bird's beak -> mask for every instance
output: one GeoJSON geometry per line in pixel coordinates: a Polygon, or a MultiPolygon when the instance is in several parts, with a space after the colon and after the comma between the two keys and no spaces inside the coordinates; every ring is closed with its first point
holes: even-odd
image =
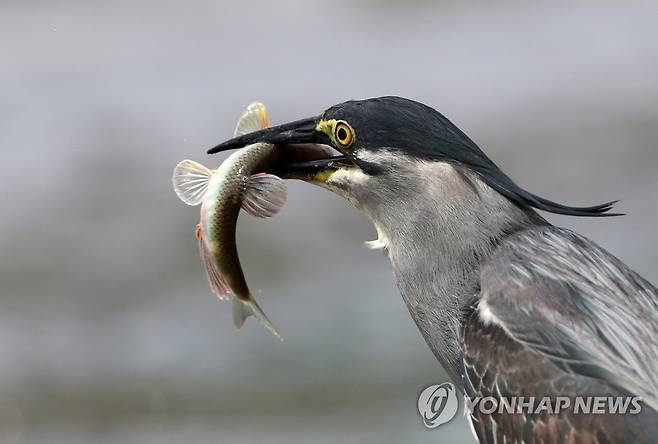
{"type": "Polygon", "coordinates": [[[318,131],[317,127],[322,117],[318,116],[299,120],[273,127],[267,128],[230,139],[208,150],[208,155],[228,150],[240,148],[255,143],[269,143],[277,145],[284,154],[283,164],[277,167],[275,173],[281,177],[299,179],[314,183],[323,182],[334,172],[342,167],[355,165],[349,158],[343,155],[339,155],[330,148],[330,139],[324,132],[318,131]]]}
{"type": "MultiPolygon", "coordinates": [[[[332,174],[342,168],[354,167],[354,163],[349,160],[346,156],[340,155],[332,156],[321,157],[316,159],[297,162],[293,161],[283,165],[279,174],[282,177],[292,179],[298,179],[317,184],[322,184],[327,181],[332,174]]],[[[308,156],[309,152],[305,151],[303,155],[294,157],[301,158],[303,157],[308,158],[313,156],[308,156]]]]}
{"type": "Polygon", "coordinates": [[[316,131],[317,124],[320,120],[320,117],[312,117],[264,129],[233,138],[214,147],[208,150],[208,154],[212,154],[224,151],[243,147],[255,143],[261,142],[279,145],[301,144],[308,143],[327,143],[329,138],[323,133],[316,131]]]}

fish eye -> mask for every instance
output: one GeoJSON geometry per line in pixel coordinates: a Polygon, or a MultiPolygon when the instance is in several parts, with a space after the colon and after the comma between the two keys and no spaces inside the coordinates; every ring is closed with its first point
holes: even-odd
{"type": "Polygon", "coordinates": [[[344,148],[348,147],[353,143],[354,139],[354,132],[350,125],[343,121],[337,121],[334,131],[334,135],[335,139],[340,146],[344,148]]]}

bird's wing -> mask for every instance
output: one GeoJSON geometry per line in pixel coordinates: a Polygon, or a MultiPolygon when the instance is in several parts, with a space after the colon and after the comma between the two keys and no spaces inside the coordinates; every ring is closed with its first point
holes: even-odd
{"type": "Polygon", "coordinates": [[[567,366],[577,374],[604,379],[618,387],[641,396],[658,411],[658,290],[616,258],[591,241],[568,230],[552,227],[520,232],[502,244],[496,254],[482,269],[480,281],[481,297],[479,313],[484,320],[496,324],[515,340],[535,351],[567,366]]]}
{"type": "Polygon", "coordinates": [[[658,435],[658,414],[641,403],[642,411],[637,415],[628,393],[617,389],[603,380],[575,374],[554,361],[551,357],[539,353],[512,338],[501,328],[493,324],[483,322],[475,307],[466,319],[463,330],[464,382],[465,396],[473,405],[468,411],[473,431],[480,443],[535,443],[552,444],[565,443],[580,444],[629,442],[638,443],[652,443],[658,435]],[[578,396],[583,396],[582,401],[591,408],[594,404],[593,397],[613,397],[622,396],[621,401],[625,407],[626,414],[585,414],[574,411],[578,396]],[[488,397],[498,400],[495,406],[488,397]],[[546,398],[548,403],[542,404],[546,398]]]}
{"type": "Polygon", "coordinates": [[[471,413],[478,436],[484,441],[503,437],[525,439],[546,437],[546,442],[563,442],[557,436],[582,439],[633,436],[657,428],[645,426],[647,414],[655,422],[658,405],[658,292],[653,286],[596,244],[570,231],[553,227],[544,227],[519,233],[502,242],[496,253],[481,269],[480,298],[464,322],[462,333],[465,388],[467,397],[483,396],[578,395],[640,395],[647,412],[637,416],[619,415],[519,415],[483,415],[477,411],[471,413]]]}

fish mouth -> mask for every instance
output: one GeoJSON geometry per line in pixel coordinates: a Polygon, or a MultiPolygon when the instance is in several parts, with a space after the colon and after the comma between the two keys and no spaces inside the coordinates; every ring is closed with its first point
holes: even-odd
{"type": "Polygon", "coordinates": [[[322,116],[315,116],[245,134],[226,141],[208,150],[208,154],[212,154],[239,148],[256,143],[269,143],[277,145],[283,154],[281,162],[269,172],[278,175],[283,178],[298,179],[310,182],[324,182],[336,171],[343,168],[356,166],[355,160],[352,156],[344,154],[334,149],[328,136],[323,132],[317,130],[317,125],[322,116]]]}

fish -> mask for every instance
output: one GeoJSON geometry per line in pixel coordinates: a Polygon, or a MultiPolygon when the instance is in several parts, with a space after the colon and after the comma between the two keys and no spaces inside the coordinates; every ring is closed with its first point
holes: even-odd
{"type": "MultiPolygon", "coordinates": [[[[237,220],[241,208],[254,217],[268,218],[277,214],[286,203],[287,188],[283,179],[267,172],[268,168],[281,162],[282,152],[270,143],[255,143],[234,152],[216,169],[212,170],[197,162],[186,159],[176,164],[172,179],[174,190],[182,202],[192,206],[200,205],[200,219],[195,229],[199,249],[212,293],[225,300],[231,297],[233,318],[236,327],[240,328],[248,316],[255,316],[276,338],[283,339],[253,297],[247,285],[237,252],[236,237],[237,220]]],[[[239,118],[234,135],[238,136],[269,127],[269,117],[264,104],[255,101],[249,105],[239,118]]]]}

